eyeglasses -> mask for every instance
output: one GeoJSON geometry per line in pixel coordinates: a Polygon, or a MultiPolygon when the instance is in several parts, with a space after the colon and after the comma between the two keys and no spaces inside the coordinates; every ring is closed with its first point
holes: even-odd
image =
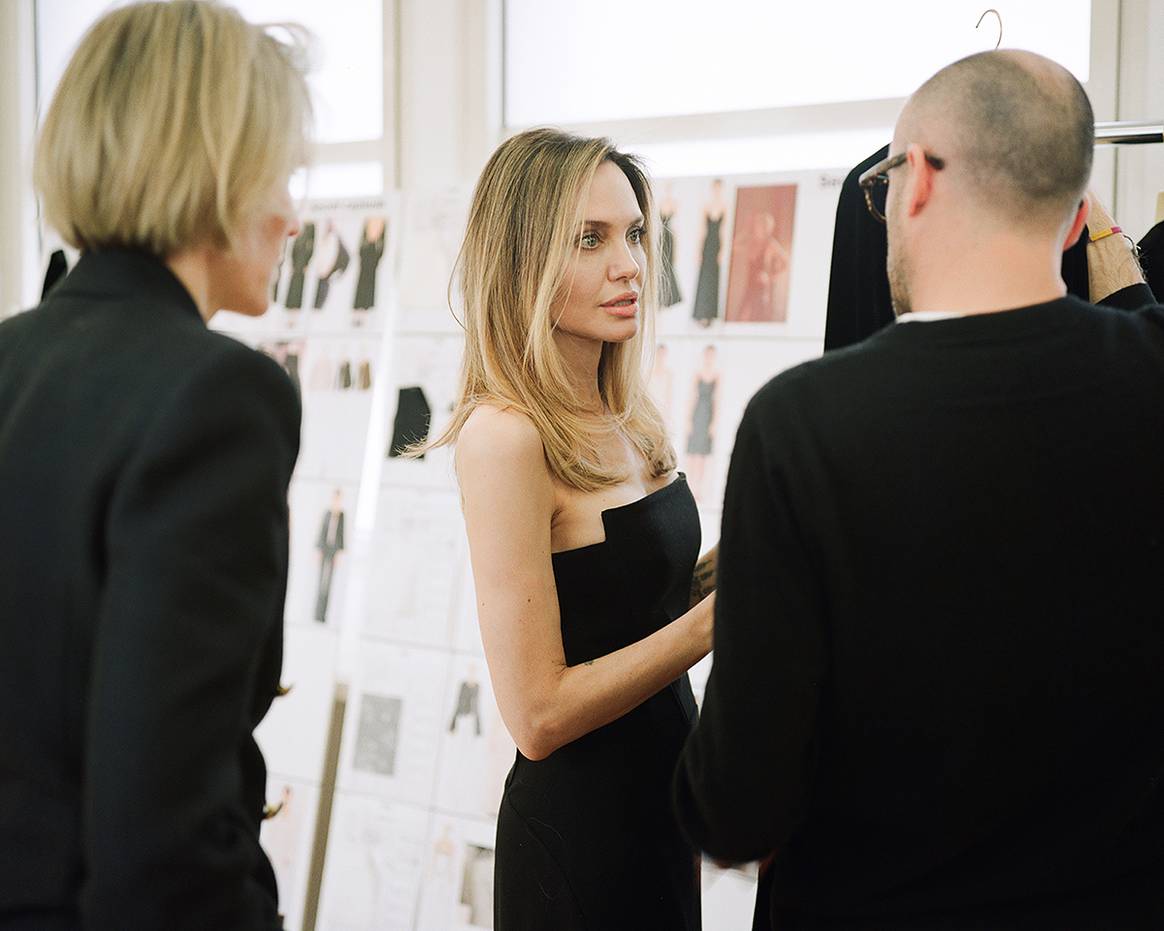
{"type": "MultiPolygon", "coordinates": [[[[886,223],[886,203],[889,172],[907,161],[907,152],[904,151],[896,155],[888,157],[862,173],[857,182],[863,191],[868,210],[875,219],[882,223],[886,223]]],[[[936,171],[945,167],[945,160],[924,152],[925,159],[936,171]]]]}

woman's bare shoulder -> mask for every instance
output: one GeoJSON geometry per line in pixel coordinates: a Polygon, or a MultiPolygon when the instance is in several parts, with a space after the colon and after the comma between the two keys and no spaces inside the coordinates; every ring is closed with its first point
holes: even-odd
{"type": "Polygon", "coordinates": [[[513,408],[483,402],[473,409],[460,430],[456,445],[456,458],[458,474],[464,469],[488,464],[493,467],[504,465],[518,470],[527,475],[532,471],[545,473],[544,449],[540,434],[530,416],[513,408]]]}

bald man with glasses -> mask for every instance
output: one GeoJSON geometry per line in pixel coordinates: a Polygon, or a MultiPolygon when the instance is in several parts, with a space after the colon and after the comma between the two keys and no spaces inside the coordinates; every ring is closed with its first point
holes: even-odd
{"type": "Polygon", "coordinates": [[[1164,920],[1164,604],[1164,309],[1151,303],[1131,249],[1105,212],[1087,196],[1094,138],[1093,113],[1082,87],[1065,69],[1030,52],[978,54],[941,70],[910,98],[898,121],[888,158],[862,177],[869,209],[888,224],[888,274],[897,321],[863,342],[781,374],[752,398],[738,431],[724,502],[712,671],[701,715],[675,775],[676,812],[691,841],[719,861],[765,861],[756,921],[782,929],[1159,929],[1164,920]],[[1116,307],[1099,307],[1066,295],[1059,268],[1063,249],[1078,239],[1090,213],[1091,284],[1116,307]]]}

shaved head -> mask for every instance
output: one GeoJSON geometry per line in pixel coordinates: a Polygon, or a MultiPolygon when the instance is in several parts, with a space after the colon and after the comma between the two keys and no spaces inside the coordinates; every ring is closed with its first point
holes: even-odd
{"type": "Polygon", "coordinates": [[[933,153],[947,160],[952,175],[959,174],[975,204],[1021,226],[1059,226],[1072,216],[1089,182],[1093,160],[1094,120],[1091,105],[1081,85],[1065,68],[1035,53],[1007,50],[973,54],[937,72],[910,98],[899,120],[896,136],[901,146],[914,141],[932,147],[933,153]]]}

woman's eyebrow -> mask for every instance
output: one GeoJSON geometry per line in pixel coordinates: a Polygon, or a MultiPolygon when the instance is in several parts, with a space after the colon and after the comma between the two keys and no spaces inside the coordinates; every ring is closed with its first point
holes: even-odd
{"type": "MultiPolygon", "coordinates": [[[[608,230],[613,224],[602,220],[585,220],[583,226],[601,230],[608,230]]],[[[641,225],[644,221],[641,213],[628,222],[627,226],[641,225]]]]}

